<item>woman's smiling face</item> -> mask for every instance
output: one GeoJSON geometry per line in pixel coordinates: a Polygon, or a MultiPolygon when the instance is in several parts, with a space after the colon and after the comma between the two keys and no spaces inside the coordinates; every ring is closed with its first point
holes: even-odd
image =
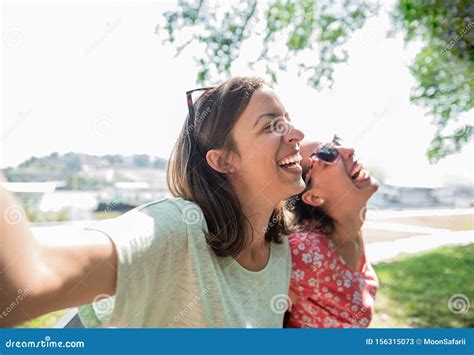
{"type": "Polygon", "coordinates": [[[232,130],[233,137],[238,153],[233,161],[234,171],[230,178],[237,190],[245,191],[246,195],[251,198],[263,197],[273,203],[277,203],[284,199],[301,192],[304,188],[304,183],[301,176],[302,170],[300,163],[301,159],[299,144],[305,134],[292,126],[289,116],[280,100],[274,91],[266,85],[254,92],[246,108],[232,130]]]}
{"type": "MultiPolygon", "coordinates": [[[[378,189],[378,181],[370,175],[368,171],[364,169],[362,163],[355,158],[354,149],[342,146],[335,146],[341,156],[335,165],[330,165],[318,160],[314,161],[310,172],[309,183],[310,187],[307,192],[319,198],[319,203],[310,203],[319,205],[327,211],[333,211],[337,213],[338,210],[351,208],[358,209],[366,205],[367,201],[378,189]]],[[[310,155],[321,143],[313,143],[302,146],[302,152],[303,160],[302,164],[306,172],[310,165],[310,155]]]]}

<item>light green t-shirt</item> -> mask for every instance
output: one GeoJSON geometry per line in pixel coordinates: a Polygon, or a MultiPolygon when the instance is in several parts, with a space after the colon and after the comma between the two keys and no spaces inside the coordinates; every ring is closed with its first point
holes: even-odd
{"type": "Polygon", "coordinates": [[[250,271],[241,266],[233,257],[218,257],[208,245],[202,230],[207,230],[206,222],[199,205],[179,198],[168,198],[141,206],[116,218],[100,222],[88,228],[103,231],[115,244],[119,262],[116,294],[79,307],[79,315],[85,327],[256,327],[275,328],[282,327],[283,317],[288,298],[291,267],[291,257],[286,237],[283,244],[271,243],[270,258],[265,268],[257,272],[250,271]]]}

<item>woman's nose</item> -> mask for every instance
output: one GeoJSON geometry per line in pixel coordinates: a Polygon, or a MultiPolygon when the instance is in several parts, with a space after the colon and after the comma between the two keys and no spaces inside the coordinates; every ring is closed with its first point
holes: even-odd
{"type": "Polygon", "coordinates": [[[350,159],[354,157],[355,152],[353,148],[346,147],[342,146],[336,148],[339,152],[341,156],[345,159],[350,159]]]}
{"type": "Polygon", "coordinates": [[[292,125],[290,130],[285,134],[283,138],[285,143],[291,144],[295,144],[298,143],[303,140],[304,136],[304,133],[300,130],[296,128],[293,126],[292,125]]]}

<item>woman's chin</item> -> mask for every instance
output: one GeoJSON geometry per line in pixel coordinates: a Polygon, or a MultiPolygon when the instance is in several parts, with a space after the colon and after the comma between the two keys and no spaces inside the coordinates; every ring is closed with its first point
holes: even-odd
{"type": "Polygon", "coordinates": [[[368,185],[363,188],[359,188],[360,191],[364,193],[366,200],[366,202],[377,192],[379,187],[379,183],[378,180],[371,176],[369,182],[370,182],[368,185]]]}
{"type": "Polygon", "coordinates": [[[370,180],[371,180],[370,188],[373,189],[373,193],[374,193],[378,190],[379,186],[379,181],[375,178],[371,176],[370,180]]]}
{"type": "Polygon", "coordinates": [[[305,185],[304,181],[300,178],[299,180],[295,180],[292,185],[288,187],[288,190],[289,196],[286,196],[285,199],[299,194],[304,191],[305,187],[305,185]]]}
{"type": "Polygon", "coordinates": [[[352,180],[352,182],[357,189],[362,191],[366,191],[374,193],[378,190],[379,184],[379,182],[371,175],[367,172],[365,176],[363,178],[359,177],[358,179],[354,180],[352,180]]]}
{"type": "Polygon", "coordinates": [[[285,194],[284,199],[298,194],[302,192],[305,188],[305,184],[301,176],[301,174],[299,175],[294,174],[290,175],[280,175],[280,179],[281,187],[278,188],[278,190],[285,194]]]}

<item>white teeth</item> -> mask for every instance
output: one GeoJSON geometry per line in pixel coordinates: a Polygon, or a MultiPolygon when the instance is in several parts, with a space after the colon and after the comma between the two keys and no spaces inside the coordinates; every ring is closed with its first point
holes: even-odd
{"type": "Polygon", "coordinates": [[[359,171],[359,174],[358,179],[362,173],[362,172],[364,168],[363,164],[357,161],[355,166],[352,171],[351,170],[350,177],[351,177],[359,171]]]}
{"type": "Polygon", "coordinates": [[[369,172],[364,169],[362,169],[359,175],[355,180],[355,181],[359,181],[364,180],[369,176],[369,172]]]}
{"type": "Polygon", "coordinates": [[[364,170],[364,179],[368,177],[370,176],[368,175],[370,175],[368,171],[364,170]]]}
{"type": "Polygon", "coordinates": [[[291,163],[299,163],[302,159],[301,155],[298,153],[292,156],[288,157],[287,157],[277,162],[279,166],[280,165],[285,165],[291,163]]]}

